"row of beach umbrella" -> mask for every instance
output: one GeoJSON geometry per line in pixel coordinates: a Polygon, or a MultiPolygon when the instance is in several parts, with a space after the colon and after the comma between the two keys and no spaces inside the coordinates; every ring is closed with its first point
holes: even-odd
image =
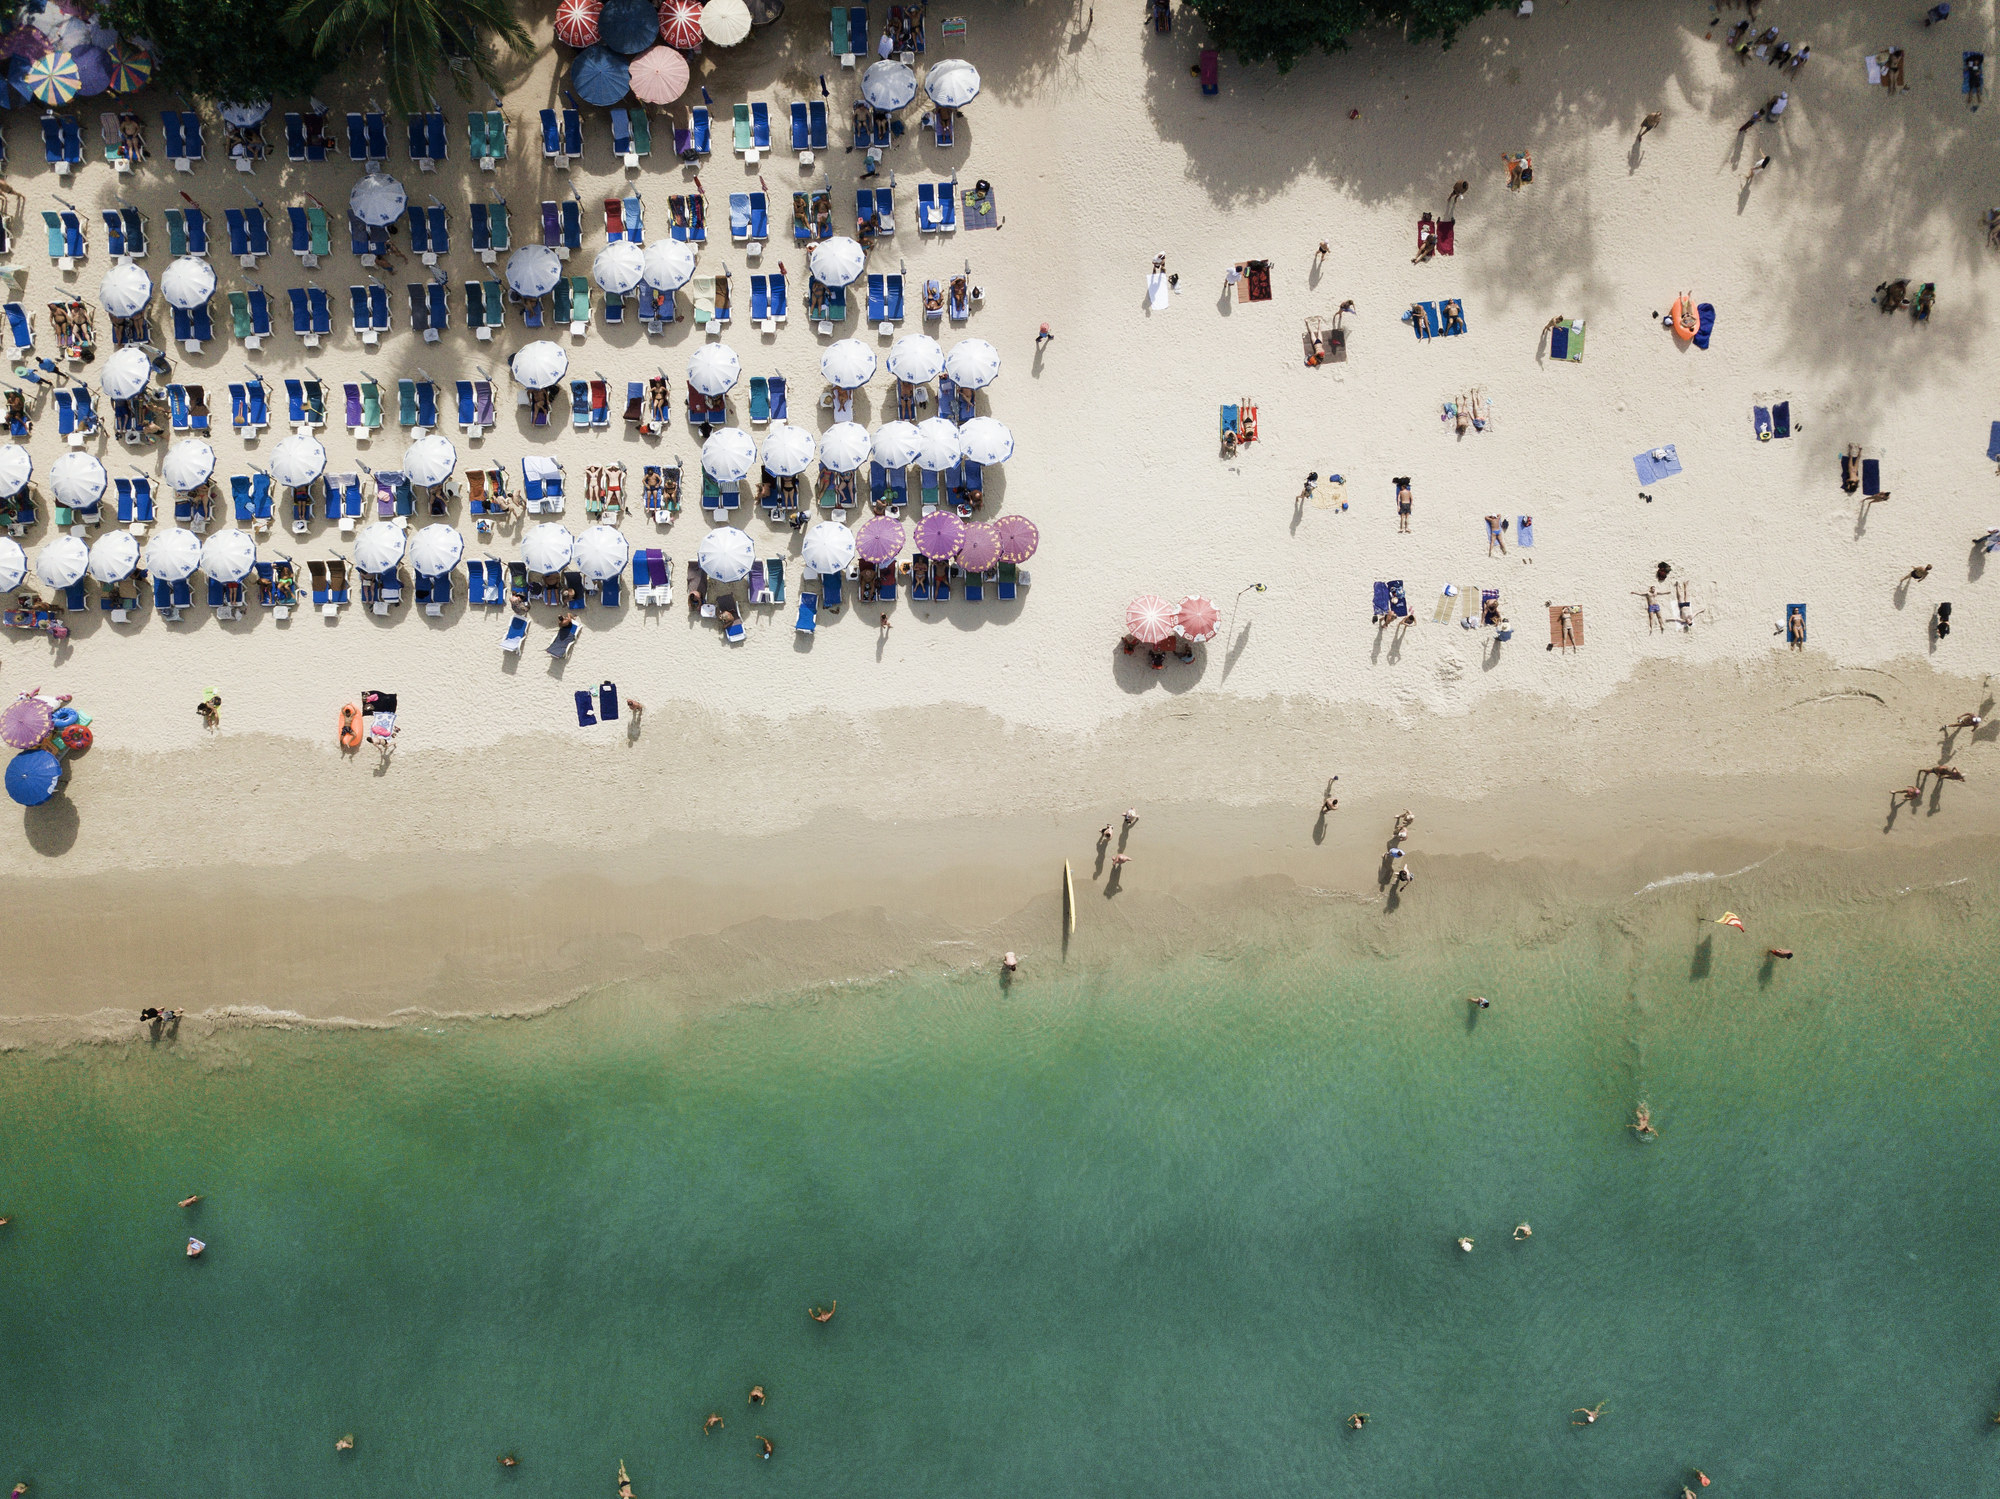
{"type": "MultiPolygon", "coordinates": [[[[110,481],[102,462],[87,452],[68,452],[57,458],[50,469],[50,488],[57,502],[69,508],[85,508],[100,501],[110,481]]],[[[282,439],[271,452],[267,469],[274,482],[292,489],[304,488],[322,477],[327,467],[326,449],[311,433],[297,432],[282,439]]],[[[217,461],[213,447],[204,439],[184,436],[169,447],[161,463],[162,480],[176,492],[187,493],[202,487],[213,475],[217,461]]],[[[458,454],[452,441],[434,432],[416,439],[405,451],[401,471],[413,484],[428,487],[446,482],[456,470],[458,454]]],[[[32,457],[23,445],[0,445],[0,498],[19,494],[33,476],[32,457]]]]}
{"type": "MultiPolygon", "coordinates": [[[[890,565],[913,539],[917,551],[934,560],[955,560],[968,570],[984,571],[1000,563],[1020,563],[1032,558],[1039,544],[1038,528],[1025,516],[1007,515],[990,522],[968,523],[942,510],[922,519],[912,534],[901,519],[889,516],[872,517],[856,531],[837,521],[820,521],[805,533],[801,555],[807,567],[818,573],[840,572],[857,559],[879,566],[890,565]]],[[[723,584],[746,578],[755,559],[755,544],[748,534],[735,527],[718,527],[703,535],[695,560],[707,577],[723,584]]],[[[524,560],[531,569],[538,565],[524,542],[524,560]]],[[[544,525],[536,531],[563,531],[560,526],[544,525]]]]}
{"type": "Polygon", "coordinates": [[[914,465],[927,472],[944,472],[967,459],[982,465],[1003,463],[1013,452],[1012,432],[995,418],[977,417],[961,426],[939,417],[916,423],[892,421],[871,433],[859,423],[838,423],[816,440],[808,430],[787,423],[773,426],[761,449],[748,431],[734,427],[718,429],[702,444],[702,471],[721,484],[744,481],[760,465],[781,478],[803,473],[817,458],[831,473],[853,473],[870,460],[896,472],[914,465]]]}
{"type": "Polygon", "coordinates": [[[137,92],[151,81],[155,63],[145,47],[122,40],[109,47],[90,45],[31,58],[13,56],[8,59],[8,80],[15,93],[56,107],[80,97],[137,92]]]}

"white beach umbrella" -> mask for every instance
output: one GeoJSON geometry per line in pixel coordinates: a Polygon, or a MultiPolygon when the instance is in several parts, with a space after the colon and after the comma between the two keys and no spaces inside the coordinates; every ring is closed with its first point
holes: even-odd
{"type": "Polygon", "coordinates": [[[506,262],[505,277],[508,287],[524,296],[537,297],[548,294],[563,276],[562,261],[553,248],[542,245],[527,245],[513,251],[506,262]]]}
{"type": "Polygon", "coordinates": [[[153,282],[146,271],[129,260],[113,266],[102,279],[100,285],[100,304],[109,316],[124,318],[135,315],[147,305],[153,295],[153,282]]]}
{"type": "Polygon", "coordinates": [[[1000,369],[1000,357],[995,347],[985,339],[969,338],[957,342],[945,356],[944,369],[956,385],[962,388],[976,389],[988,386],[996,379],[1000,369]]]}
{"type": "Polygon", "coordinates": [[[257,125],[269,115],[272,106],[269,99],[252,101],[232,101],[219,104],[219,115],[226,124],[242,128],[257,125]]]}
{"type": "Polygon", "coordinates": [[[620,575],[631,555],[631,545],[614,526],[600,524],[588,528],[577,540],[574,552],[576,565],[587,581],[599,582],[620,575]]]}
{"type": "Polygon", "coordinates": [[[927,472],[940,472],[955,465],[963,455],[959,428],[953,423],[940,417],[931,417],[916,426],[917,450],[915,460],[918,467],[927,472]]]}
{"type": "Polygon", "coordinates": [[[705,396],[721,396],[735,385],[740,375],[740,358],[724,343],[708,343],[697,349],[688,362],[687,379],[691,386],[705,396]]]}
{"type": "Polygon", "coordinates": [[[865,265],[865,252],[855,240],[841,236],[835,236],[816,245],[810,253],[809,262],[812,277],[829,287],[841,287],[850,284],[861,275],[865,265]]]}
{"type": "Polygon", "coordinates": [[[407,545],[407,533],[402,526],[389,522],[377,521],[364,528],[357,537],[354,547],[354,557],[357,567],[368,573],[384,573],[395,567],[403,558],[407,545]]]}
{"type": "Polygon", "coordinates": [[[36,577],[49,588],[66,588],[77,582],[85,575],[89,560],[89,547],[80,537],[64,534],[45,544],[35,559],[34,570],[36,577]]]}
{"type": "Polygon", "coordinates": [[[22,548],[10,538],[0,537],[0,591],[9,591],[19,586],[27,574],[27,558],[22,548]]]}
{"type": "Polygon", "coordinates": [[[703,444],[702,465],[705,472],[720,483],[739,482],[750,473],[756,461],[756,446],[750,434],[742,429],[731,427],[717,430],[703,444]]]}
{"type": "Polygon", "coordinates": [[[877,368],[877,359],[874,351],[858,339],[846,338],[835,342],[824,351],[821,361],[822,375],[839,389],[856,389],[867,383],[877,368]]]}
{"type": "Polygon", "coordinates": [[[896,379],[914,384],[923,384],[935,379],[944,367],[943,351],[935,339],[925,333],[906,334],[897,340],[887,359],[888,372],[896,379]]]}
{"type": "Polygon", "coordinates": [[[703,37],[719,46],[734,45],[743,41],[750,33],[752,20],[748,7],[743,0],[710,0],[700,9],[700,24],[703,37]]]}
{"type": "Polygon", "coordinates": [[[544,522],[536,526],[525,535],[522,542],[522,560],[528,569],[537,573],[560,572],[573,557],[575,538],[565,527],[553,522],[544,522]]]}
{"type": "Polygon", "coordinates": [[[536,390],[552,387],[562,379],[568,368],[567,354],[558,344],[547,340],[539,340],[525,346],[512,357],[511,368],[514,379],[525,388],[536,390]]]}
{"type": "Polygon", "coordinates": [[[95,457],[85,452],[71,451],[60,456],[53,462],[50,472],[50,487],[56,502],[70,508],[86,508],[100,499],[108,485],[108,477],[102,463],[95,457]]]}
{"type": "Polygon", "coordinates": [[[944,59],[930,66],[925,79],[925,90],[935,103],[954,109],[965,108],[980,91],[980,77],[975,67],[963,59],[944,59]]]}
{"type": "Polygon", "coordinates": [[[463,555],[466,546],[462,535],[451,526],[434,522],[418,531],[409,546],[409,557],[416,575],[435,577],[451,572],[463,555]]]}
{"type": "Polygon", "coordinates": [[[458,455],[451,441],[440,434],[432,433],[416,440],[405,453],[402,469],[411,483],[427,487],[444,483],[455,471],[458,455]]]}
{"type": "Polygon", "coordinates": [[[386,226],[401,217],[407,205],[407,193],[399,181],[385,174],[377,173],[363,176],[350,191],[350,211],[366,226],[386,226]]]}
{"type": "Polygon", "coordinates": [[[643,280],[648,287],[661,292],[677,290],[691,280],[696,266],[696,249],[687,242],[665,239],[646,246],[643,252],[643,280]]]}
{"type": "Polygon", "coordinates": [[[816,449],[813,437],[804,428],[785,423],[773,427],[765,439],[761,459],[763,468],[776,476],[787,477],[803,473],[812,463],[816,449]]]}
{"type": "Polygon", "coordinates": [[[209,443],[200,438],[183,438],[174,442],[167,452],[162,463],[162,476],[169,486],[178,492],[192,491],[207,481],[215,469],[215,454],[209,443]]]}
{"type": "Polygon", "coordinates": [[[246,530],[226,529],[209,536],[200,549],[200,569],[212,579],[225,583],[239,582],[250,573],[255,564],[257,548],[254,538],[246,530]]]}
{"type": "Polygon", "coordinates": [[[739,581],[748,575],[754,560],[755,550],[751,537],[735,527],[722,527],[710,531],[702,537],[697,550],[697,561],[708,578],[725,583],[739,581]]]}
{"type": "Polygon", "coordinates": [[[190,576],[200,564],[202,553],[202,541],[191,531],[177,527],[163,530],[155,534],[145,547],[145,568],[152,576],[169,582],[180,581],[190,576]]]}
{"type": "Polygon", "coordinates": [[[917,80],[913,69],[899,61],[884,59],[870,65],[863,74],[861,82],[861,95],[874,110],[899,111],[914,101],[917,91],[917,80]]]}
{"type": "Polygon", "coordinates": [[[167,266],[160,279],[160,291],[171,306],[182,309],[190,309],[204,305],[212,296],[216,287],[215,271],[209,261],[195,256],[183,256],[167,266]]]}
{"type": "Polygon", "coordinates": [[[296,433],[279,442],[271,454],[269,467],[272,478],[281,485],[295,489],[303,488],[311,484],[324,473],[327,463],[327,454],[322,444],[308,433],[296,433]]]}
{"type": "Polygon", "coordinates": [[[0,497],[11,497],[24,489],[32,476],[33,468],[32,458],[27,447],[17,444],[0,445],[0,497]]]}
{"type": "Polygon", "coordinates": [[[100,385],[105,395],[111,400],[125,400],[135,396],[145,389],[151,375],[151,362],[145,351],[133,345],[127,345],[114,351],[106,361],[100,376],[100,385]]]}
{"type": "Polygon", "coordinates": [[[870,458],[872,443],[866,428],[854,421],[837,424],[824,433],[820,442],[821,463],[833,473],[852,473],[870,458]]]}
{"type": "Polygon", "coordinates": [[[90,546],[88,567],[89,575],[102,583],[113,584],[130,575],[140,559],[140,548],[137,538],[129,531],[119,530],[102,533],[90,546]]]}
{"type": "Polygon", "coordinates": [[[802,549],[803,561],[808,568],[818,574],[842,572],[856,556],[855,534],[844,524],[830,520],[817,523],[806,534],[802,549]]]}
{"type": "Polygon", "coordinates": [[[885,468],[892,470],[906,468],[916,460],[919,445],[916,425],[905,421],[890,421],[877,430],[871,441],[871,453],[874,460],[885,468]]]}
{"type": "Polygon", "coordinates": [[[1010,458],[1014,450],[1014,440],[1009,427],[991,417],[975,417],[959,429],[966,457],[982,465],[999,464],[1010,458]]]}
{"type": "Polygon", "coordinates": [[[594,259],[592,273],[598,285],[607,291],[622,295],[637,288],[644,277],[646,253],[640,246],[629,241],[619,241],[607,245],[594,259]]]}

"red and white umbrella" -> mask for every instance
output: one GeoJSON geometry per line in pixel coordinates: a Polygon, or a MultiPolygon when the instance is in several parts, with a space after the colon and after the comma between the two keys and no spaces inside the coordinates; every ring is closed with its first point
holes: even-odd
{"type": "Polygon", "coordinates": [[[1217,632],[1219,616],[1215,604],[1199,596],[1188,596],[1181,601],[1178,612],[1179,633],[1190,642],[1205,642],[1212,639],[1217,632]]]}
{"type": "Polygon", "coordinates": [[[557,10],[554,29],[557,39],[567,45],[579,49],[595,45],[599,40],[599,18],[601,10],[601,0],[562,0],[557,10]]]}
{"type": "Polygon", "coordinates": [[[1143,595],[1129,603],[1126,615],[1126,627],[1129,634],[1148,645],[1162,644],[1176,634],[1177,612],[1174,606],[1156,595],[1143,595]]]}
{"type": "Polygon", "coordinates": [[[690,75],[686,59],[671,47],[659,46],[649,50],[633,60],[629,67],[629,85],[634,96],[646,103],[665,105],[677,100],[687,87],[690,75]]]}
{"type": "Polygon", "coordinates": [[[670,47],[689,51],[700,46],[703,39],[701,22],[702,6],[698,0],[664,0],[659,9],[661,38],[670,47]]]}

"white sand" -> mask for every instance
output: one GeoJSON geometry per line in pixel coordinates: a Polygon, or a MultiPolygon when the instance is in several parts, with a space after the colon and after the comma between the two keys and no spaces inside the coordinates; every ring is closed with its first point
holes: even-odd
{"type": "MultiPolygon", "coordinates": [[[[942,277],[969,259],[987,300],[963,331],[1000,347],[1004,373],[980,404],[1014,428],[1019,453],[989,484],[987,513],[1025,512],[1044,535],[1022,602],[936,605],[851,606],[806,643],[787,609],[756,611],[741,649],[673,609],[592,611],[572,661],[551,664],[546,610],[519,661],[501,656],[497,614],[301,617],[79,625],[69,649],[9,638],[4,680],[76,693],[99,733],[61,808],[0,843],[0,877],[93,877],[63,889],[77,919],[121,879],[129,922],[171,930],[163,888],[211,894],[275,875],[290,904],[256,892],[261,947],[297,953],[375,899],[407,929],[403,890],[536,882],[582,868],[651,893],[558,899],[513,915],[539,962],[570,941],[666,942],[766,909],[811,916],[883,903],[993,921],[1025,902],[1064,855],[1087,867],[1096,822],[1140,799],[1162,850],[1132,865],[1128,886],[1271,875],[1372,893],[1388,814],[1422,804],[1430,853],[1544,854],[1719,832],[1860,847],[1880,842],[1887,792],[1937,757],[1936,723],[1979,705],[2000,632],[1968,540],[2000,519],[1984,454],[1997,349],[1982,215],[1992,150],[1958,91],[1958,52],[1987,35],[1967,16],[1931,33],[1906,16],[1865,24],[1830,4],[1764,14],[1814,58],[1789,81],[1704,39],[1700,9],[1586,1],[1486,19],[1443,56],[1384,36],[1280,75],[1224,63],[1222,96],[1203,99],[1190,75],[1199,24],[1156,39],[1132,0],[1093,18],[1052,4],[941,6],[964,13],[985,86],[947,156],[914,131],[887,159],[899,174],[899,229],[870,267],[942,277]],[[1224,632],[1190,669],[1116,653],[1128,598],[1202,592],[1223,606],[1224,632]],[[1006,227],[932,242],[915,232],[915,182],[953,172],[994,181],[1006,227]],[[369,686],[401,693],[403,736],[392,767],[335,752],[336,710],[369,686]],[[647,703],[644,735],[575,726],[570,693],[606,677],[647,703]],[[1501,588],[1514,639],[1431,623],[1444,584],[1501,588]],[[1649,636],[1640,591],[1662,558],[1695,590],[1697,628],[1649,636]],[[1303,369],[1300,320],[1355,299],[1346,363],[1303,369]],[[1455,257],[1412,266],[1416,219],[1463,177],[1455,257]],[[1866,512],[1837,486],[1837,453],[1851,440],[1880,455],[1893,499],[1866,512]],[[1683,288],[1719,309],[1712,349],[1681,347],[1652,320],[1683,288]],[[1462,298],[1470,332],[1420,345],[1397,317],[1412,299],[1462,298]],[[1229,463],[1217,455],[1217,406],[1247,394],[1260,406],[1263,440],[1229,463]],[[1875,284],[1900,275],[1940,286],[1928,326],[1868,305],[1875,284]],[[1483,513],[1535,516],[1534,561],[1486,556],[1483,513]],[[1250,256],[1275,262],[1272,303],[1222,301],[1223,270],[1250,256]],[[1370,624],[1371,582],[1403,578],[1416,621],[1400,639],[1370,624]],[[1588,644],[1575,656],[1547,652],[1546,600],[1585,605],[1588,644]],[[1908,47],[1908,94],[1867,88],[1862,55],[1889,42],[1908,47]],[[1549,362],[1538,330],[1559,312],[1588,321],[1583,363],[1549,362]],[[1455,437],[1439,404],[1477,385],[1493,399],[1493,429],[1455,437]],[[1764,392],[1790,396],[1797,437],[1759,445],[1749,411],[1764,392]],[[1631,455],[1671,441],[1687,469],[1639,496],[1631,455]],[[1292,503],[1306,470],[1344,474],[1349,511],[1292,503]],[[1773,633],[1789,601],[1810,605],[1811,650],[1793,657],[1773,633]],[[1145,273],[1160,250],[1183,279],[1169,309],[1148,311],[1145,273]],[[1322,843],[1308,836],[1325,776],[1341,771],[1344,805],[1322,843]],[[1414,534],[1396,535],[1391,476],[1414,477],[1414,534]],[[1505,191],[1501,152],[1532,150],[1534,185],[1505,191]],[[1781,124],[1734,128],[1782,86],[1793,98],[1781,124]],[[221,734],[203,731],[192,705],[212,685],[226,699],[221,734]],[[1952,637],[1930,642],[1930,607],[1955,601],[1952,637]],[[1638,119],[1657,108],[1666,121],[1634,151],[1638,119]],[[1922,561],[1937,571],[1904,594],[1896,579],[1922,561]],[[166,888],[124,870],[179,871],[166,888]]],[[[308,353],[281,331],[255,356],[225,342],[178,364],[216,406],[247,362],[275,383],[309,365],[329,382],[426,370],[444,386],[523,341],[419,343],[394,284],[396,333],[367,357],[345,326],[345,285],[360,278],[343,242],[317,276],[341,309],[331,347],[308,353]]],[[[577,527],[586,465],[623,460],[698,463],[681,374],[700,338],[685,321],[662,340],[600,326],[571,355],[577,373],[673,376],[676,429],[665,441],[527,427],[512,411],[466,461],[553,451],[568,465],[577,527]]],[[[521,239],[537,200],[579,188],[588,206],[580,272],[603,241],[599,199],[635,180],[656,238],[687,179],[656,122],[656,156],[635,179],[612,169],[603,113],[590,116],[582,172],[544,169],[533,123],[557,76],[546,55],[508,96],[515,157],[499,176],[521,239]]],[[[356,169],[268,163],[251,179],[214,157],[189,182],[155,160],[126,191],[153,219],[186,186],[216,217],[250,184],[274,215],[274,255],[254,274],[217,257],[223,287],[304,283],[282,240],[282,208],[306,190],[341,204],[356,169]]],[[[714,103],[768,99],[780,145],[786,105],[827,72],[836,127],[856,81],[826,55],[824,8],[798,5],[782,24],[711,60],[714,103]]],[[[726,240],[726,192],[829,181],[849,226],[859,159],[835,149],[807,179],[783,148],[748,170],[727,149],[702,166],[712,229],[702,268],[753,269],[726,240]]],[[[63,188],[40,165],[31,118],[9,130],[31,306],[62,283],[40,254],[39,213],[57,192],[94,211],[121,191],[101,161],[63,188]]],[[[785,373],[797,419],[813,422],[819,351],[796,286],[783,332],[730,334],[748,374],[785,373]]],[[[463,202],[480,191],[457,103],[448,171],[420,177],[392,135],[391,171],[453,204],[453,319],[471,273],[463,202]]],[[[1896,825],[1897,839],[1994,830],[1973,786],[1896,825]]],[[[706,526],[694,502],[669,532],[628,518],[626,534],[686,562],[706,526]]],[[[358,448],[330,426],[331,468],[396,464],[397,433],[358,448]]],[[[221,432],[219,476],[265,460],[281,429],[248,446],[221,432]]],[[[302,562],[346,546],[321,522],[299,540],[273,541],[302,562]]],[[[790,532],[750,519],[762,553],[797,557],[790,532]]],[[[32,442],[40,475],[61,449],[49,409],[32,442]]],[[[90,297],[106,266],[99,225],[78,286],[90,297]]],[[[891,391],[879,374],[858,414],[874,426],[891,391]]],[[[306,969],[284,1001],[324,1010],[306,969]]],[[[1974,781],[1991,740],[1958,742],[1974,781]]],[[[363,102],[328,83],[336,113],[363,102]]],[[[802,257],[774,240],[763,265],[802,257]]]]}

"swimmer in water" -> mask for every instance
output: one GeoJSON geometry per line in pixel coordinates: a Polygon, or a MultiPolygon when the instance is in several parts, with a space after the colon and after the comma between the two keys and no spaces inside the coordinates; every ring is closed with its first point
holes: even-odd
{"type": "Polygon", "coordinates": [[[505,1454],[500,1456],[498,1460],[503,1467],[512,1468],[518,1466],[518,1460],[513,1454],[505,1454]]]}
{"type": "Polygon", "coordinates": [[[618,1493],[619,1499],[633,1499],[632,1485],[624,1464],[621,1459],[619,1466],[618,1481],[618,1493]]]}
{"type": "Polygon", "coordinates": [[[350,1451],[354,1449],[355,1443],[352,1433],[343,1436],[335,1442],[336,1451],[350,1451]]]}
{"type": "Polygon", "coordinates": [[[1465,1252],[1471,1252],[1474,1247],[1474,1240],[1469,1236],[1461,1236],[1456,1241],[1459,1248],[1465,1252]]]}
{"type": "Polygon", "coordinates": [[[1360,1430],[1366,1425],[1369,1419],[1368,1413],[1358,1412],[1349,1416],[1346,1423],[1351,1429],[1360,1430]]]}
{"type": "Polygon", "coordinates": [[[1572,1421],[1572,1426],[1583,1426],[1595,1423],[1607,1402],[1601,1401],[1593,1408],[1577,1408],[1573,1410],[1573,1415],[1581,1415],[1584,1419],[1580,1421],[1572,1421]]]}
{"type": "Polygon", "coordinates": [[[759,1385],[753,1387],[748,1396],[748,1402],[753,1405],[761,1405],[765,1403],[765,1392],[763,1386],[759,1385]]]}
{"type": "Polygon", "coordinates": [[[725,1427],[724,1418],[718,1413],[711,1413],[704,1422],[703,1429],[704,1435],[711,1434],[713,1430],[725,1427]]]}
{"type": "Polygon", "coordinates": [[[1522,1241],[1532,1237],[1532,1228],[1525,1222],[1516,1226],[1513,1232],[1514,1241],[1522,1241]]]}
{"type": "Polygon", "coordinates": [[[206,1247],[205,1243],[196,1238],[190,1237],[187,1242],[186,1255],[191,1258],[200,1256],[204,1251],[206,1247]]]}
{"type": "Polygon", "coordinates": [[[1649,1106],[1642,1102],[1636,1106],[1633,1123],[1629,1127],[1642,1139],[1657,1138],[1657,1132],[1651,1124],[1649,1106]]]}
{"type": "Polygon", "coordinates": [[[830,1321],[834,1315],[837,1308],[837,1301],[831,1303],[823,1310],[817,1307],[809,1308],[809,1316],[817,1322],[824,1323],[830,1321]]]}
{"type": "Polygon", "coordinates": [[[1789,960],[1794,956],[1793,949],[1767,948],[1767,956],[1789,960]]]}
{"type": "Polygon", "coordinates": [[[200,1194],[194,1194],[179,1200],[177,1206],[184,1208],[191,1207],[203,1199],[200,1194]]]}
{"type": "Polygon", "coordinates": [[[755,1438],[762,1448],[761,1456],[767,1461],[773,1454],[773,1446],[769,1440],[760,1435],[755,1438]]]}
{"type": "Polygon", "coordinates": [[[1468,996],[1468,1003],[1480,1009],[1485,1009],[1490,1008],[1490,999],[1480,996],[1468,996]]]}

